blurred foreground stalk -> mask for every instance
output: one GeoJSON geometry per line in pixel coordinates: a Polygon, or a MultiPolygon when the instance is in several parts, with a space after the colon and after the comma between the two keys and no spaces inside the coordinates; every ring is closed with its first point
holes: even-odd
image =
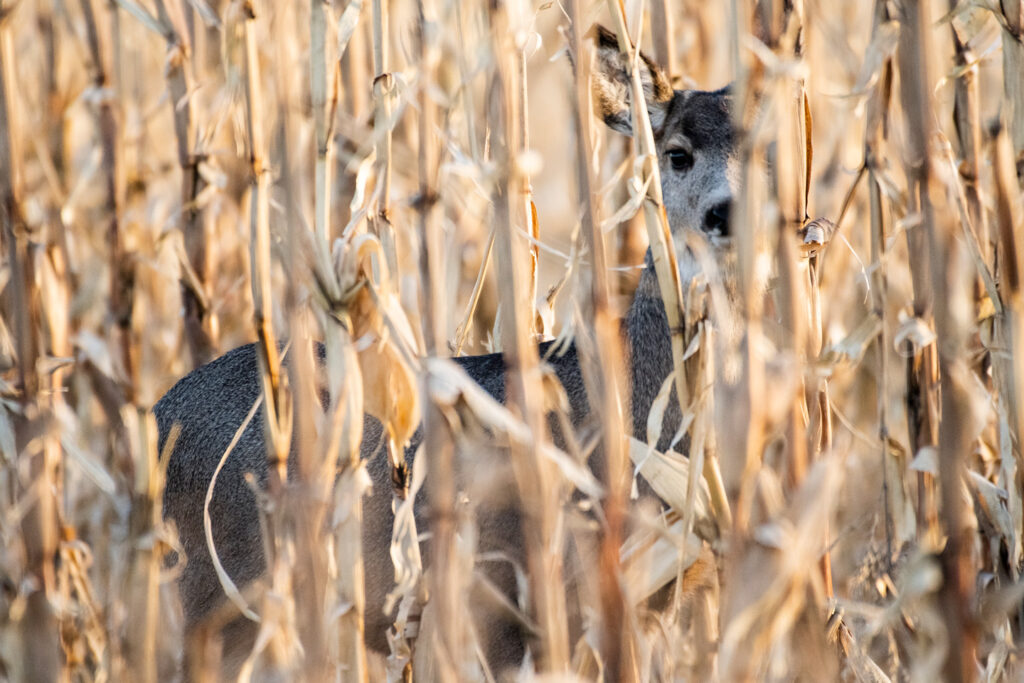
{"type": "Polygon", "coordinates": [[[51,414],[40,394],[41,383],[39,362],[42,351],[37,333],[41,328],[40,296],[33,265],[34,251],[18,199],[20,172],[15,165],[20,156],[13,145],[25,138],[19,129],[11,96],[16,70],[9,23],[0,11],[0,229],[10,277],[0,302],[4,318],[13,329],[17,369],[17,406],[12,413],[16,454],[8,454],[19,467],[6,475],[17,479],[4,489],[4,510],[19,505],[26,506],[21,522],[26,600],[18,629],[21,660],[17,664],[24,680],[46,682],[56,680],[61,669],[61,659],[56,620],[51,600],[56,598],[54,563],[58,539],[58,526],[56,493],[59,489],[55,470],[60,447],[49,437],[51,414]],[[14,499],[8,499],[9,492],[14,492],[14,499]]]}

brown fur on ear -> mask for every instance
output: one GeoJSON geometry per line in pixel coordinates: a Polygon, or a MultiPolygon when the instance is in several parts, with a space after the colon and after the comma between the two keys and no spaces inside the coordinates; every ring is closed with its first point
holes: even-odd
{"type": "MultiPolygon", "coordinates": [[[[632,132],[630,109],[630,66],[620,51],[616,34],[601,25],[595,25],[586,36],[595,41],[597,58],[592,75],[592,90],[598,109],[605,123],[614,129],[627,134],[632,132]]],[[[668,106],[675,94],[670,81],[653,60],[641,51],[640,56],[640,77],[652,125],[656,131],[664,122],[668,106]]]]}

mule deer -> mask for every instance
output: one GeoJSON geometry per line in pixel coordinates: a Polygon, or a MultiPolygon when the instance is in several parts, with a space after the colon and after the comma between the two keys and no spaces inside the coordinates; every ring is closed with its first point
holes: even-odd
{"type": "MultiPolygon", "coordinates": [[[[168,464],[164,504],[164,517],[175,520],[188,561],[179,582],[187,629],[194,630],[225,597],[207,549],[203,523],[204,498],[216,465],[261,392],[257,351],[253,344],[236,349],[182,378],[155,406],[161,451],[173,424],[182,427],[168,464]]],[[[676,91],[649,57],[641,60],[644,89],[656,139],[666,209],[673,232],[696,228],[712,235],[728,235],[733,176],[730,172],[733,153],[728,91],[676,91]]],[[[250,472],[265,486],[268,469],[262,422],[258,415],[244,431],[219,475],[210,506],[215,547],[228,575],[240,586],[259,578],[265,571],[257,504],[244,476],[250,472]]],[[[673,369],[668,322],[648,251],[647,264],[622,327],[631,389],[631,411],[634,434],[644,434],[647,416],[663,381],[673,369]]],[[[377,457],[367,463],[374,488],[364,507],[364,560],[366,596],[366,643],[375,650],[387,652],[386,632],[393,618],[383,611],[384,599],[394,580],[389,548],[392,522],[390,470],[385,458],[377,457]]],[[[630,133],[629,74],[613,35],[599,28],[596,39],[598,56],[593,74],[595,100],[605,122],[615,130],[630,133]]],[[[540,354],[550,364],[569,397],[573,427],[583,428],[591,413],[574,344],[562,355],[549,354],[551,342],[540,344],[540,354]]],[[[518,514],[499,504],[495,509],[481,508],[481,552],[493,550],[522,554],[518,514]]],[[[504,361],[499,354],[451,359],[496,399],[505,401],[504,361]]],[[[499,663],[516,663],[524,653],[523,637],[514,625],[494,622],[486,639],[489,660],[499,663]]],[[[252,623],[240,618],[225,630],[225,650],[252,636],[252,623]]],[[[364,459],[375,449],[381,428],[377,421],[367,416],[362,449],[364,459]]],[[[664,450],[681,417],[677,406],[670,407],[660,448],[664,450]]],[[[511,592],[516,580],[510,570],[491,579],[511,592]]],[[[420,437],[417,433],[406,455],[411,458],[420,437]]],[[[417,521],[421,529],[428,523],[425,514],[417,521]]]]}

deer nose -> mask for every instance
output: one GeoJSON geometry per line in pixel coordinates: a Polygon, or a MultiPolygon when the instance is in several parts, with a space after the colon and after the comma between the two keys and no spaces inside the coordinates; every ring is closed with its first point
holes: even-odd
{"type": "Polygon", "coordinates": [[[725,201],[717,204],[707,211],[704,220],[704,231],[711,235],[727,236],[729,232],[730,206],[731,201],[725,201]]]}

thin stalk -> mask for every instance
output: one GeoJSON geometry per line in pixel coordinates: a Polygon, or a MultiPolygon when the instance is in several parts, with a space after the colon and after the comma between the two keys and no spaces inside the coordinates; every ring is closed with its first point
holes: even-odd
{"type": "Polygon", "coordinates": [[[738,50],[744,36],[754,28],[758,38],[768,46],[775,46],[778,28],[772,21],[772,3],[758,2],[753,12],[747,2],[734,2],[733,13],[739,75],[737,82],[737,99],[734,116],[736,122],[738,155],[743,175],[740,195],[735,202],[736,210],[735,225],[743,227],[736,231],[737,269],[745,329],[739,351],[743,356],[744,374],[739,391],[744,409],[736,421],[745,428],[741,439],[735,445],[743,458],[743,467],[739,485],[735,530],[744,535],[749,529],[753,512],[757,473],[762,463],[765,434],[764,414],[758,399],[766,391],[764,360],[756,352],[757,341],[763,336],[763,300],[756,281],[755,270],[759,233],[764,228],[759,224],[756,168],[761,144],[742,118],[758,97],[764,75],[762,65],[751,56],[738,50]]]}
{"type": "Polygon", "coordinates": [[[590,283],[589,312],[593,317],[596,366],[583,367],[588,396],[593,397],[599,422],[603,427],[603,450],[606,470],[603,474],[607,493],[604,502],[605,532],[601,540],[598,580],[600,587],[603,626],[601,652],[609,679],[622,681],[634,680],[637,669],[636,655],[637,643],[632,643],[628,601],[623,593],[620,551],[623,539],[628,480],[627,456],[624,451],[623,404],[622,397],[626,395],[623,375],[616,370],[623,366],[621,343],[615,314],[610,303],[607,258],[595,192],[590,104],[591,100],[590,63],[581,53],[581,30],[576,0],[570,0],[567,6],[570,22],[570,47],[576,67],[575,94],[572,104],[574,131],[576,139],[576,169],[579,203],[583,208],[581,219],[581,235],[592,260],[590,283]]]}
{"type": "MultiPolygon", "coordinates": [[[[951,20],[950,29],[953,42],[955,64],[959,74],[954,83],[954,119],[961,159],[958,169],[966,198],[970,219],[975,229],[983,260],[990,261],[990,239],[988,226],[988,215],[982,208],[979,188],[981,139],[977,68],[968,66],[975,60],[966,43],[961,40],[955,24],[951,20]]],[[[955,0],[950,0],[948,9],[952,12],[957,5],[955,0]]],[[[981,283],[976,283],[976,289],[980,289],[981,283]]]]}
{"type": "Polygon", "coordinates": [[[1024,79],[1020,78],[1024,70],[1024,0],[1002,0],[998,5],[1002,12],[1003,39],[1002,43],[1004,92],[1007,106],[1007,123],[1012,143],[1014,164],[1019,185],[1024,188],[1024,79]]]}
{"type": "Polygon", "coordinates": [[[675,6],[670,10],[670,4],[668,0],[652,0],[650,4],[650,25],[653,47],[653,57],[655,61],[671,79],[676,73],[675,52],[673,43],[675,6]]]}
{"type": "Polygon", "coordinates": [[[269,515],[267,528],[266,559],[269,575],[276,579],[288,577],[275,569],[280,558],[284,493],[287,480],[287,465],[291,436],[291,405],[283,384],[280,355],[273,329],[269,211],[271,179],[263,117],[264,106],[256,38],[256,17],[250,0],[243,0],[245,59],[245,101],[246,129],[251,165],[249,210],[250,224],[250,262],[253,303],[253,322],[258,338],[258,352],[263,400],[264,429],[268,462],[268,491],[274,513],[269,515]]]}
{"type": "Polygon", "coordinates": [[[365,22],[360,23],[364,5],[363,0],[352,0],[339,18],[338,25],[339,36],[344,33],[343,25],[349,12],[354,12],[356,16],[348,18],[353,22],[352,31],[347,44],[339,47],[338,59],[341,84],[341,95],[344,99],[343,108],[354,121],[361,119],[365,110],[366,85],[371,81],[366,72],[365,22]]]}
{"type": "MultiPolygon", "coordinates": [[[[194,117],[193,98],[189,96],[185,69],[192,51],[192,40],[187,36],[183,39],[175,29],[163,0],[155,0],[157,19],[167,43],[166,75],[174,119],[178,163],[181,170],[181,202],[182,230],[187,258],[194,277],[182,277],[181,291],[185,316],[185,333],[194,368],[210,361],[213,352],[212,329],[206,284],[209,276],[209,262],[203,218],[196,204],[196,199],[204,184],[198,170],[199,158],[195,150],[191,149],[194,117]]],[[[185,14],[191,18],[192,10],[188,7],[185,14]]]]}
{"type": "Polygon", "coordinates": [[[539,670],[562,673],[568,670],[569,654],[565,597],[562,579],[562,544],[556,537],[561,483],[550,462],[540,459],[540,446],[547,437],[542,411],[543,392],[536,348],[531,334],[532,322],[527,317],[531,307],[528,300],[527,246],[514,229],[516,195],[519,184],[515,145],[521,134],[518,130],[519,114],[517,49],[511,42],[513,28],[508,7],[491,5],[491,21],[496,67],[490,109],[492,130],[497,131],[492,151],[500,175],[496,183],[494,196],[498,279],[507,285],[501,288],[502,324],[502,346],[510,370],[506,379],[508,403],[516,408],[529,428],[535,445],[529,449],[517,444],[511,447],[511,458],[524,510],[523,527],[530,592],[540,632],[539,670]]]}
{"type": "Polygon", "coordinates": [[[373,49],[375,74],[373,84],[375,104],[374,133],[376,143],[377,179],[379,190],[376,210],[371,217],[371,226],[381,241],[387,261],[389,272],[398,273],[397,251],[391,222],[390,201],[392,174],[392,114],[395,91],[395,80],[389,69],[389,0],[373,0],[373,49]]]}
{"type": "Polygon", "coordinates": [[[254,308],[254,323],[260,342],[260,353],[266,402],[266,422],[269,427],[268,454],[280,485],[286,481],[287,440],[278,431],[283,396],[281,391],[280,358],[272,326],[271,271],[269,213],[270,170],[268,165],[263,118],[263,98],[254,23],[256,19],[251,2],[244,0],[246,61],[245,80],[246,124],[251,166],[250,207],[252,291],[254,308]]]}
{"type": "Polygon", "coordinates": [[[28,476],[18,488],[15,501],[26,508],[21,521],[22,540],[25,556],[25,579],[29,579],[24,611],[19,624],[21,674],[29,681],[57,681],[61,668],[57,621],[50,601],[56,590],[54,561],[58,538],[57,502],[54,495],[56,483],[52,453],[35,436],[47,417],[40,413],[40,380],[37,369],[41,349],[35,333],[39,329],[39,300],[29,236],[22,219],[19,198],[21,174],[17,142],[23,138],[10,94],[15,83],[16,64],[9,22],[0,17],[0,229],[7,252],[7,263],[10,270],[4,317],[14,325],[19,412],[14,413],[14,442],[18,461],[28,476]]]}
{"type": "MultiPolygon", "coordinates": [[[[465,582],[459,575],[458,550],[456,544],[456,497],[453,438],[439,407],[430,399],[429,376],[424,375],[421,389],[425,415],[423,424],[425,451],[431,458],[430,504],[434,520],[432,550],[432,604],[435,610],[439,647],[434,651],[437,677],[443,681],[459,681],[472,671],[473,658],[467,646],[469,641],[461,607],[465,582]]],[[[439,30],[436,5],[432,2],[419,0],[417,6],[419,16],[418,151],[418,195],[416,203],[422,245],[419,260],[421,287],[421,314],[428,357],[445,353],[447,312],[445,286],[445,252],[438,211],[438,166],[440,157],[436,127],[437,109],[429,91],[437,77],[438,49],[436,44],[439,30]]]]}
{"type": "MultiPolygon", "coordinates": [[[[889,463],[888,382],[889,358],[889,334],[886,315],[888,300],[888,287],[885,216],[881,184],[878,176],[880,159],[883,153],[885,122],[888,113],[893,74],[892,61],[888,58],[881,68],[881,76],[869,99],[865,141],[864,157],[869,176],[870,240],[871,263],[876,266],[872,273],[872,311],[882,323],[876,346],[878,361],[878,381],[877,394],[879,427],[878,431],[881,465],[887,573],[892,573],[893,551],[893,525],[890,495],[890,485],[894,490],[902,490],[901,481],[889,482],[889,473],[896,471],[889,463]]],[[[873,20],[873,33],[877,32],[882,24],[890,20],[885,0],[877,0],[873,20]]]]}
{"type": "MultiPolygon", "coordinates": [[[[519,191],[522,195],[515,218],[517,224],[525,227],[533,238],[530,244],[530,262],[528,285],[529,307],[527,315],[530,330],[537,334],[543,331],[537,328],[537,318],[536,309],[540,243],[539,223],[532,198],[532,191],[529,174],[524,169],[518,174],[519,182],[519,191]]],[[[524,155],[529,149],[528,102],[528,91],[526,62],[527,58],[525,47],[518,48],[517,71],[516,79],[518,86],[518,129],[521,137],[517,142],[517,155],[524,155]]]]}
{"type": "Polygon", "coordinates": [[[135,416],[137,436],[145,462],[143,466],[137,468],[137,480],[133,494],[133,508],[130,522],[132,527],[131,534],[138,549],[132,556],[131,583],[134,593],[130,603],[140,616],[138,627],[130,630],[128,653],[131,661],[129,670],[133,678],[144,683],[154,683],[158,680],[157,657],[160,573],[163,557],[159,547],[144,542],[143,538],[159,526],[162,516],[162,472],[158,459],[156,422],[149,411],[138,409],[135,416]]]}
{"type": "MultiPolygon", "coordinates": [[[[465,48],[458,51],[458,58],[461,81],[462,81],[461,98],[465,120],[469,148],[474,162],[481,163],[480,145],[477,136],[477,113],[473,105],[472,74],[468,57],[471,53],[467,40],[468,17],[465,16],[466,8],[466,0],[454,0],[455,18],[459,42],[465,48]]],[[[486,260],[482,268],[486,267],[486,260]]]]}
{"type": "MultiPolygon", "coordinates": [[[[299,448],[301,486],[314,490],[313,500],[324,499],[334,468],[336,452],[344,472],[335,485],[341,501],[350,502],[335,539],[338,577],[334,608],[350,605],[337,620],[337,660],[352,680],[366,681],[368,676],[364,635],[365,600],[361,525],[362,519],[362,496],[356,492],[359,451],[351,446],[359,440],[347,432],[353,421],[345,419],[353,407],[362,412],[362,384],[358,364],[354,360],[348,333],[330,316],[321,316],[321,326],[324,330],[329,402],[324,419],[326,428],[318,429],[307,419],[297,426],[303,448],[299,448]],[[315,462],[315,454],[325,454],[320,463],[315,462]]],[[[311,0],[310,30],[311,34],[310,63],[311,88],[316,140],[314,199],[315,230],[312,239],[319,241],[318,249],[329,254],[331,205],[330,186],[331,126],[336,103],[328,103],[327,65],[332,63],[327,54],[325,6],[323,0],[311,0]]],[[[318,403],[311,341],[307,333],[301,337],[296,363],[296,378],[300,380],[296,409],[299,415],[315,410],[318,403]],[[305,401],[305,409],[298,401],[305,401]]],[[[322,505],[310,510],[306,533],[311,540],[309,554],[316,554],[325,509],[322,505]]],[[[292,271],[296,272],[305,265],[297,256],[301,253],[293,232],[292,271]]],[[[361,6],[358,1],[347,9],[354,32],[361,6]]],[[[306,330],[305,321],[296,319],[292,328],[306,330]]],[[[330,604],[324,617],[328,625],[333,623],[330,604]]],[[[315,568],[326,569],[321,562],[315,568]]],[[[296,220],[299,212],[293,208],[296,220]]]]}
{"type": "MultiPolygon", "coordinates": [[[[337,78],[332,93],[332,112],[335,107],[335,100],[340,100],[339,107],[343,114],[342,118],[352,122],[365,123],[366,101],[372,79],[367,63],[366,22],[360,20],[365,11],[363,0],[352,0],[337,20],[338,46],[337,78]],[[348,40],[343,44],[344,35],[348,35],[348,40]]],[[[345,170],[352,152],[356,147],[355,142],[339,135],[340,143],[334,154],[335,171],[332,175],[334,179],[333,192],[335,196],[332,204],[338,213],[335,219],[343,224],[348,222],[351,217],[348,212],[356,188],[354,175],[345,170]]],[[[332,116],[328,127],[332,129],[337,123],[338,117],[332,116]]]]}
{"type": "MultiPolygon", "coordinates": [[[[1007,349],[1016,350],[1024,336],[1024,288],[1022,282],[1024,263],[1021,252],[1019,193],[1015,191],[1012,141],[1007,130],[1003,127],[994,134],[992,163],[995,179],[997,257],[999,265],[1000,292],[1005,306],[1002,316],[997,316],[994,334],[994,347],[999,350],[1007,349]]],[[[1024,449],[1021,445],[1021,435],[1024,428],[1024,360],[1019,353],[1011,353],[1008,358],[1002,353],[993,353],[993,373],[1001,404],[1006,412],[1009,425],[1009,446],[1006,450],[1015,455],[1016,481],[1007,481],[1007,486],[1020,488],[1020,481],[1024,471],[1024,449]],[[1013,447],[1014,437],[1018,447],[1013,447]]],[[[1022,546],[1018,540],[1013,555],[1019,558],[1022,546]]],[[[1024,623],[1024,614],[1018,612],[1018,620],[1024,623]]],[[[1010,468],[1010,463],[1004,463],[1004,468],[1010,468]]]]}
{"type": "MultiPolygon", "coordinates": [[[[802,80],[778,75],[775,84],[776,99],[780,114],[779,138],[777,149],[778,162],[774,179],[780,209],[773,239],[779,271],[778,297],[782,322],[787,334],[781,342],[800,364],[819,356],[821,349],[821,316],[817,256],[810,256],[805,277],[797,277],[793,238],[796,230],[804,224],[807,212],[807,180],[810,170],[807,165],[810,131],[806,130],[805,95],[802,80]]],[[[813,435],[821,433],[822,414],[817,410],[818,397],[823,391],[821,383],[805,393],[805,380],[800,382],[788,418],[788,460],[791,464],[791,475],[796,486],[802,482],[808,465],[808,450],[813,457],[819,455],[820,442],[815,442],[813,435]],[[802,417],[805,412],[811,416],[811,425],[804,425],[802,417]],[[813,405],[805,405],[808,396],[814,396],[813,405]],[[806,434],[812,434],[812,443],[807,443],[806,434]]],[[[782,23],[795,22],[797,29],[786,33],[794,35],[794,43],[778,45],[777,52],[784,58],[803,62],[798,37],[802,27],[802,15],[797,9],[785,9],[782,23]]]]}
{"type": "MultiPolygon", "coordinates": [[[[926,82],[922,80],[919,46],[917,29],[900,30],[899,65],[901,81],[901,97],[908,119],[908,150],[907,169],[909,184],[908,211],[923,216],[923,211],[931,211],[930,202],[923,206],[922,199],[928,178],[926,129],[931,130],[929,99],[926,82]]],[[[938,442],[939,402],[939,362],[935,344],[929,344],[921,348],[912,349],[907,361],[907,411],[911,448],[914,455],[926,447],[934,447],[938,442]]],[[[933,323],[934,289],[931,259],[915,258],[909,262],[913,287],[913,314],[930,327],[933,323]]],[[[935,484],[930,474],[918,472],[917,518],[919,535],[937,540],[935,497],[935,484]]],[[[928,254],[927,231],[923,224],[906,232],[908,252],[912,254],[928,254]]],[[[916,12],[915,7],[906,12],[916,12]]],[[[901,16],[901,28],[905,25],[901,16]]]]}
{"type": "MultiPolygon", "coordinates": [[[[937,351],[941,380],[941,421],[938,427],[939,478],[941,498],[939,513],[947,541],[940,558],[944,580],[938,595],[950,645],[947,649],[945,671],[951,681],[971,681],[975,679],[975,628],[971,612],[970,542],[963,534],[962,476],[967,443],[962,424],[967,409],[961,385],[965,371],[961,355],[966,335],[958,325],[951,298],[952,289],[960,284],[952,278],[957,275],[957,247],[944,221],[940,223],[935,213],[930,195],[931,169],[929,145],[932,129],[929,30],[932,25],[926,5],[907,4],[902,9],[899,61],[901,74],[901,96],[906,117],[909,146],[907,164],[908,179],[921,214],[922,226],[913,230],[929,258],[918,261],[930,265],[932,290],[926,295],[915,288],[915,296],[924,306],[920,313],[926,316],[931,312],[933,290],[936,333],[943,345],[931,344],[930,348],[937,351]]],[[[937,388],[924,386],[929,395],[937,388]]]]}
{"type": "Polygon", "coordinates": [[[329,153],[329,123],[327,105],[326,11],[323,0],[311,0],[310,25],[311,37],[310,58],[311,95],[316,141],[316,155],[314,171],[314,187],[315,207],[314,212],[315,232],[318,238],[325,241],[329,240],[328,226],[330,213],[330,195],[328,190],[330,186],[328,157],[329,153]]]}
{"type": "MultiPolygon", "coordinates": [[[[134,365],[131,352],[130,325],[134,274],[130,256],[125,253],[119,224],[120,206],[120,155],[117,126],[112,98],[104,97],[98,105],[97,122],[102,152],[101,167],[103,171],[106,223],[106,234],[110,272],[110,315],[115,325],[115,346],[118,350],[117,358],[124,373],[118,379],[127,402],[132,402],[134,390],[134,365]]],[[[91,0],[81,0],[82,15],[85,21],[93,86],[102,92],[114,85],[105,68],[99,33],[91,0]]],[[[110,35],[114,43],[115,55],[113,73],[118,73],[117,44],[120,38],[117,7],[112,5],[109,9],[111,22],[110,35]]]]}

